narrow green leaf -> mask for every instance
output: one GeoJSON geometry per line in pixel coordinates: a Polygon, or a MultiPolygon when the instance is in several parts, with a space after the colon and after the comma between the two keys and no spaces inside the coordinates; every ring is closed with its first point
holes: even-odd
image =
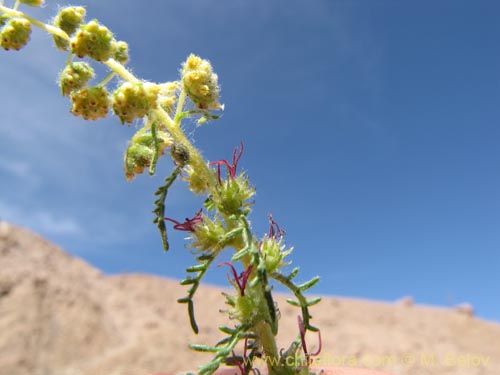
{"type": "Polygon", "coordinates": [[[302,292],[309,289],[315,285],[319,282],[320,278],[321,277],[317,276],[312,279],[302,284],[297,285],[297,288],[302,292]]]}
{"type": "Polygon", "coordinates": [[[193,278],[187,278],[183,280],[180,283],[180,285],[189,285],[194,284],[198,282],[198,280],[193,278]]]}
{"type": "Polygon", "coordinates": [[[206,269],[207,265],[205,264],[201,264],[193,266],[192,266],[186,269],[187,272],[190,273],[198,272],[203,270],[206,269]]]}
{"type": "Polygon", "coordinates": [[[213,347],[207,345],[195,344],[190,344],[189,347],[190,349],[201,352],[211,352],[215,353],[219,351],[219,348],[213,347]]]}
{"type": "Polygon", "coordinates": [[[191,326],[194,332],[194,333],[198,334],[199,333],[199,329],[195,319],[194,308],[194,304],[192,300],[190,299],[188,303],[188,310],[190,321],[191,326]]]}
{"type": "Polygon", "coordinates": [[[232,262],[236,262],[240,260],[249,253],[249,249],[248,247],[244,247],[244,248],[240,250],[233,255],[231,259],[232,262]]]}
{"type": "Polygon", "coordinates": [[[218,329],[222,332],[229,335],[233,335],[236,331],[236,330],[227,326],[219,326],[218,329]]]}
{"type": "Polygon", "coordinates": [[[307,307],[312,306],[320,302],[321,301],[321,297],[317,297],[307,301],[307,307]]]}
{"type": "Polygon", "coordinates": [[[158,138],[156,130],[156,122],[153,121],[151,124],[151,133],[153,140],[154,150],[152,160],[149,167],[149,174],[150,176],[154,175],[156,167],[157,162],[159,157],[159,145],[158,138]]]}
{"type": "Polygon", "coordinates": [[[299,270],[298,266],[297,268],[296,266],[292,271],[287,277],[290,281],[298,274],[299,270]]]}

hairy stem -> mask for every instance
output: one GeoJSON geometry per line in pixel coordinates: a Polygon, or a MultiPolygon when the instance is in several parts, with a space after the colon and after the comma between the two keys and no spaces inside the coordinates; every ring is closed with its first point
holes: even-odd
{"type": "Polygon", "coordinates": [[[274,365],[278,363],[279,355],[275,339],[271,327],[266,321],[261,321],[256,324],[254,328],[255,332],[258,337],[263,348],[265,354],[267,358],[266,362],[268,370],[268,375],[272,375],[276,373],[274,365]]]}
{"type": "Polygon", "coordinates": [[[60,37],[67,41],[70,41],[70,37],[62,30],[59,28],[42,22],[32,17],[27,15],[22,12],[0,5],[0,11],[6,14],[11,17],[25,18],[33,25],[44,30],[49,33],[60,37]]]}

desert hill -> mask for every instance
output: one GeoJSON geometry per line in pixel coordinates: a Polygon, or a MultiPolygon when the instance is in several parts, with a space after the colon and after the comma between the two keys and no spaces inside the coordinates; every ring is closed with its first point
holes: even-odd
{"type": "MultiPolygon", "coordinates": [[[[191,332],[184,307],[173,302],[185,294],[185,289],[173,280],[145,275],[106,276],[85,262],[69,255],[59,248],[35,234],[6,223],[0,223],[0,375],[142,375],[161,371],[176,372],[195,368],[210,358],[187,350],[187,343],[214,343],[220,336],[215,324],[222,324],[226,319],[217,311],[224,305],[219,288],[202,287],[203,302],[198,298],[196,308],[200,329],[198,337],[191,332]]],[[[389,303],[330,297],[313,309],[315,323],[322,329],[323,349],[319,364],[349,365],[387,369],[395,374],[416,375],[445,374],[500,375],[500,324],[484,321],[475,317],[467,306],[451,309],[414,305],[410,299],[389,303]]],[[[295,336],[297,309],[284,303],[284,296],[279,296],[279,303],[282,320],[281,328],[283,345],[295,336]]],[[[308,338],[311,347],[317,346],[317,338],[312,334],[308,338]]]]}

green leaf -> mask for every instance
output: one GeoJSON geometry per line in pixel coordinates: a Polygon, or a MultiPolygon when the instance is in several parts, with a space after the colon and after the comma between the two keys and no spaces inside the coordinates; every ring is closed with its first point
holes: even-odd
{"type": "Polygon", "coordinates": [[[302,284],[297,285],[297,287],[300,291],[304,291],[309,289],[315,285],[319,282],[320,278],[321,277],[317,276],[312,279],[302,284]]]}
{"type": "Polygon", "coordinates": [[[177,166],[173,171],[170,176],[165,179],[165,184],[159,187],[155,193],[159,198],[154,202],[155,206],[153,212],[156,216],[153,222],[157,225],[161,238],[163,247],[165,251],[168,251],[169,247],[168,239],[164,217],[165,217],[165,201],[167,196],[168,190],[175,180],[181,171],[181,167],[177,166]]]}

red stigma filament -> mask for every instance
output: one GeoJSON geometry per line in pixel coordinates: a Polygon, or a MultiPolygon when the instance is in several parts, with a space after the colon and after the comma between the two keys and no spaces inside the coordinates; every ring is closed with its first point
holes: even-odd
{"type": "Polygon", "coordinates": [[[217,165],[217,175],[220,184],[222,180],[221,177],[221,165],[223,165],[227,168],[228,172],[230,178],[234,180],[236,177],[236,173],[237,167],[242,155],[244,148],[243,142],[240,142],[240,147],[235,147],[232,157],[232,161],[231,165],[227,160],[220,160],[209,164],[213,165],[217,165]]]}
{"type": "Polygon", "coordinates": [[[301,341],[302,348],[308,365],[311,363],[311,358],[319,355],[321,351],[322,347],[322,343],[321,334],[319,330],[318,332],[318,342],[319,342],[317,351],[313,353],[308,353],[305,337],[306,332],[304,324],[301,316],[299,314],[298,318],[298,322],[301,341]]]}
{"type": "Polygon", "coordinates": [[[277,239],[284,236],[287,232],[285,230],[281,229],[277,222],[273,219],[272,214],[269,214],[268,216],[270,227],[269,232],[268,234],[269,238],[275,238],[277,239]]]}
{"type": "Polygon", "coordinates": [[[201,215],[202,211],[202,209],[200,209],[195,215],[192,219],[186,218],[184,222],[182,223],[178,222],[177,220],[165,217],[164,220],[170,221],[170,222],[174,223],[173,229],[174,228],[175,230],[184,231],[195,232],[195,226],[200,224],[204,221],[201,215]]]}
{"type": "Polygon", "coordinates": [[[232,275],[233,275],[233,280],[237,285],[241,296],[245,296],[245,289],[250,275],[253,267],[253,265],[250,265],[246,270],[242,272],[238,275],[236,270],[235,268],[231,263],[227,262],[223,262],[218,265],[219,266],[225,265],[229,267],[230,267],[232,275]]]}
{"type": "MultiPolygon", "coordinates": [[[[235,355],[234,349],[232,352],[234,364],[235,362],[240,371],[241,375],[247,375],[246,372],[246,370],[243,364],[236,354],[235,355]]],[[[244,358],[244,362],[246,360],[245,356],[244,358]]],[[[246,348],[245,349],[246,351],[246,348]]]]}

